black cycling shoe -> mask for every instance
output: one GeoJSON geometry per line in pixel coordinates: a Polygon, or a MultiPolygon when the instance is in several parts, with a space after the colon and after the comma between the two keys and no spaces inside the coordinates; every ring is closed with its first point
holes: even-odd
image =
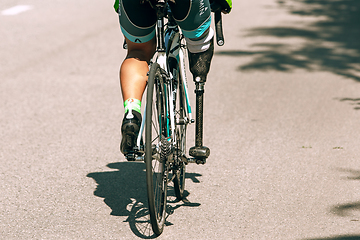
{"type": "Polygon", "coordinates": [[[120,146],[120,151],[126,156],[130,153],[134,153],[134,148],[136,144],[137,139],[141,124],[141,114],[135,111],[130,110],[125,114],[121,128],[122,138],[120,146]]]}

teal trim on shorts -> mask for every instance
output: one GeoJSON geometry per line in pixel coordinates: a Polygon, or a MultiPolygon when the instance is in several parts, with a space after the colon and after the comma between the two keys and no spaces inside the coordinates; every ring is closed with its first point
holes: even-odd
{"type": "Polygon", "coordinates": [[[209,18],[198,28],[194,30],[190,31],[182,30],[182,32],[184,35],[186,37],[190,39],[196,39],[202,36],[209,28],[211,24],[211,16],[209,16],[209,18]]]}
{"type": "Polygon", "coordinates": [[[155,34],[155,29],[149,34],[145,36],[137,37],[139,36],[134,36],[130,34],[121,26],[121,30],[124,36],[132,42],[137,43],[144,43],[148,42],[154,38],[155,34]]]}

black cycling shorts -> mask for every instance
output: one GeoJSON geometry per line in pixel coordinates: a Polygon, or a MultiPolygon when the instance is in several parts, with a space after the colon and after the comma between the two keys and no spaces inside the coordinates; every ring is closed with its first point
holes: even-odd
{"type": "MultiPolygon", "coordinates": [[[[133,42],[143,43],[149,41],[154,38],[155,34],[156,13],[151,7],[149,3],[140,4],[140,0],[119,0],[119,19],[122,32],[126,38],[133,42]]],[[[209,29],[211,22],[211,10],[209,0],[176,0],[176,3],[169,2],[170,7],[176,22],[180,27],[185,37],[191,39],[196,39],[202,37],[205,32],[209,29]]]]}

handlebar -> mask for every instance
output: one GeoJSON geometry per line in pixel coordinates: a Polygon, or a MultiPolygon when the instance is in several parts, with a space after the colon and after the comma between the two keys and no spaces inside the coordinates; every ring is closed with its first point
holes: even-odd
{"type": "Polygon", "coordinates": [[[222,10],[221,5],[215,2],[216,3],[211,3],[211,9],[215,16],[215,22],[216,40],[218,46],[223,46],[224,44],[224,38],[222,24],[222,10]]]}

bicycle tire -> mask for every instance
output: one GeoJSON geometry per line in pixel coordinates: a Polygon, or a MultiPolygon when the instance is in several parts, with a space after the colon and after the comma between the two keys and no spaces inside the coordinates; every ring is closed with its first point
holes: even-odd
{"type": "Polygon", "coordinates": [[[186,111],[186,99],[184,86],[180,74],[176,74],[179,76],[178,83],[178,89],[176,99],[174,104],[177,122],[176,125],[176,152],[175,156],[180,159],[175,163],[179,164],[177,169],[176,167],[173,173],[175,177],[173,181],[174,185],[175,196],[180,202],[184,197],[185,182],[186,166],[184,162],[181,158],[186,157],[186,135],[187,125],[189,120],[186,111]]]}
{"type": "Polygon", "coordinates": [[[156,63],[153,63],[150,69],[148,80],[147,100],[146,107],[145,138],[145,153],[146,173],[148,204],[152,228],[155,234],[160,235],[163,231],[166,215],[167,189],[167,183],[168,173],[166,161],[160,158],[161,152],[161,142],[165,135],[166,129],[165,119],[166,113],[165,114],[164,87],[160,66],[156,63]]]}

